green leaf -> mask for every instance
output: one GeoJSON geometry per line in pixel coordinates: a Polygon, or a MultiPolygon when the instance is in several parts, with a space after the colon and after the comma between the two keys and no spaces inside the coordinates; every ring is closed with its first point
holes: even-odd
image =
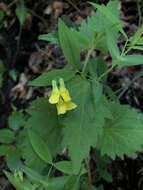
{"type": "Polygon", "coordinates": [[[112,178],[111,174],[105,169],[100,169],[98,170],[101,177],[108,182],[111,183],[113,179],[112,178]]]}
{"type": "Polygon", "coordinates": [[[31,130],[28,131],[28,132],[30,140],[31,143],[34,150],[38,155],[41,159],[47,163],[51,163],[50,164],[52,163],[52,157],[50,153],[49,149],[47,145],[39,135],[35,132],[31,130]]]}
{"type": "Polygon", "coordinates": [[[46,187],[50,186],[49,185],[48,180],[45,179],[45,176],[43,176],[37,172],[33,170],[32,169],[27,167],[23,165],[22,164],[21,168],[23,171],[31,180],[37,182],[35,183],[39,183],[45,186],[46,187]]]}
{"type": "Polygon", "coordinates": [[[95,105],[97,105],[97,104],[101,99],[103,91],[103,87],[102,84],[101,84],[98,82],[94,80],[94,82],[93,80],[91,84],[92,86],[92,94],[93,96],[92,97],[95,105]]]}
{"type": "Polygon", "coordinates": [[[1,129],[0,132],[0,142],[2,143],[6,143],[7,144],[12,143],[12,142],[14,139],[14,135],[13,131],[12,131],[8,129],[1,129]]]}
{"type": "Polygon", "coordinates": [[[63,68],[65,69],[59,69],[50,71],[45,73],[41,75],[37,78],[33,80],[29,83],[29,85],[36,86],[47,86],[51,85],[51,81],[54,80],[59,80],[59,78],[63,78],[65,82],[66,81],[67,81],[71,79],[75,74],[75,72],[68,68],[63,68]]]}
{"type": "Polygon", "coordinates": [[[123,29],[123,27],[120,19],[112,13],[112,12],[109,8],[102,4],[103,5],[94,4],[96,3],[91,3],[94,7],[98,9],[98,11],[100,11],[102,15],[106,17],[108,20],[108,21],[112,23],[112,25],[116,27],[117,29],[118,27],[118,29],[127,39],[127,36],[123,29]]]}
{"type": "Polygon", "coordinates": [[[142,35],[143,35],[143,26],[139,27],[138,30],[135,32],[135,34],[129,39],[130,44],[129,45],[131,47],[135,46],[135,45],[139,45],[140,44],[140,45],[143,44],[143,41],[142,41],[142,35]],[[141,43],[141,44],[140,43],[141,43]]]}
{"type": "Polygon", "coordinates": [[[68,161],[61,161],[59,162],[58,162],[54,164],[55,168],[61,171],[66,174],[72,174],[73,173],[72,168],[72,162],[68,161]]]}
{"type": "Polygon", "coordinates": [[[53,44],[59,45],[59,41],[58,34],[57,32],[52,32],[54,33],[51,33],[39,35],[38,39],[41,40],[49,42],[53,44]]]}
{"type": "Polygon", "coordinates": [[[22,0],[20,0],[17,4],[15,12],[17,17],[18,17],[19,21],[21,26],[23,26],[27,15],[27,10],[24,4],[24,1],[22,0]]]}
{"type": "Polygon", "coordinates": [[[118,156],[122,158],[124,154],[130,156],[134,154],[138,151],[142,150],[143,140],[143,116],[129,106],[123,105],[118,104],[120,103],[114,103],[114,102],[110,104],[110,108],[113,116],[113,118],[107,120],[103,129],[103,133],[101,138],[99,141],[99,148],[101,152],[102,155],[106,154],[112,158],[114,158],[118,156]]]}
{"type": "Polygon", "coordinates": [[[98,104],[98,109],[93,106],[91,95],[92,92],[90,83],[83,79],[79,77],[75,77],[74,79],[67,84],[69,86],[70,92],[73,98],[73,101],[77,104],[77,108],[74,110],[68,113],[65,117],[61,118],[61,121],[64,126],[63,131],[63,147],[67,146],[69,150],[69,154],[70,154],[73,166],[73,171],[76,175],[79,171],[81,166],[81,162],[89,156],[90,147],[92,146],[96,147],[97,138],[100,133],[102,133],[102,127],[104,124],[104,111],[102,115],[100,114],[100,110],[102,110],[102,106],[98,104]]]}
{"type": "Polygon", "coordinates": [[[3,21],[5,14],[1,9],[0,12],[0,23],[3,21]]]}
{"type": "Polygon", "coordinates": [[[138,55],[135,54],[131,55],[127,55],[123,57],[121,57],[121,61],[119,65],[119,66],[123,67],[124,66],[129,66],[142,65],[143,63],[143,55],[138,55]]]}
{"type": "Polygon", "coordinates": [[[73,34],[70,29],[66,26],[62,20],[60,19],[58,23],[58,28],[60,44],[63,51],[64,55],[67,60],[69,64],[71,64],[73,68],[77,69],[78,68],[79,70],[80,66],[80,49],[76,42],[75,38],[73,34]]]}
{"type": "Polygon", "coordinates": [[[22,182],[20,179],[19,179],[15,177],[15,176],[10,173],[6,171],[4,172],[6,176],[10,182],[16,189],[17,190],[36,190],[38,186],[35,184],[36,185],[32,185],[29,181],[24,179],[22,182]]]}
{"type": "MultiPolygon", "coordinates": [[[[55,157],[58,151],[60,150],[61,146],[61,125],[59,125],[59,123],[56,109],[54,105],[50,105],[47,98],[39,98],[30,103],[32,104],[30,106],[26,111],[30,116],[27,122],[26,123],[27,128],[32,130],[36,132],[43,140],[46,144],[49,149],[49,150],[52,155],[52,157],[55,157]]],[[[32,147],[30,142],[26,131],[23,131],[23,132],[19,138],[20,143],[22,140],[22,146],[21,144],[19,148],[22,150],[23,158],[27,166],[31,168],[40,172],[42,172],[45,167],[46,167],[46,163],[40,159],[40,158],[35,152],[32,147]]]]}
{"type": "Polygon", "coordinates": [[[0,157],[3,156],[7,156],[14,152],[14,148],[15,150],[14,146],[10,145],[0,145],[0,157]]]}
{"type": "Polygon", "coordinates": [[[74,176],[70,176],[69,180],[68,180],[63,189],[64,190],[78,190],[79,188],[79,184],[80,176],[76,176],[72,175],[74,176]]]}
{"type": "Polygon", "coordinates": [[[23,114],[22,113],[17,111],[13,111],[11,115],[10,115],[8,119],[8,123],[10,128],[15,131],[16,130],[20,129],[20,126],[21,128],[24,124],[25,123],[23,114]]]}
{"type": "Polygon", "coordinates": [[[120,57],[120,52],[118,47],[117,44],[116,38],[113,36],[112,31],[106,31],[107,41],[107,43],[108,49],[113,59],[117,59],[117,61],[120,57]]]}

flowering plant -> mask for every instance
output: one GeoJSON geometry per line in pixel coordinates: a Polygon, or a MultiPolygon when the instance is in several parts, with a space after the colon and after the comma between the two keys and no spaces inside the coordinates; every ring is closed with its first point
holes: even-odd
{"type": "Polygon", "coordinates": [[[67,61],[67,65],[62,69],[56,69],[45,73],[30,82],[30,85],[37,86],[52,86],[51,95],[46,98],[38,98],[32,102],[30,107],[26,110],[28,117],[17,137],[16,144],[7,154],[7,163],[12,172],[16,173],[16,177],[10,173],[5,172],[12,184],[18,189],[28,189],[73,190],[102,189],[102,187],[95,187],[96,182],[102,178],[111,182],[112,178],[105,168],[111,159],[118,157],[123,158],[123,155],[132,156],[142,149],[143,143],[143,114],[128,105],[121,105],[118,98],[107,84],[107,77],[109,72],[115,69],[143,64],[143,56],[139,54],[131,54],[132,49],[141,49],[143,44],[142,41],[143,28],[139,29],[134,35],[129,38],[123,28],[123,24],[119,17],[118,3],[115,1],[110,1],[107,6],[92,3],[93,7],[97,9],[95,15],[88,17],[86,21],[83,21],[79,27],[76,28],[68,27],[60,18],[58,24],[58,32],[41,35],[38,39],[47,41],[61,47],[64,55],[67,61]],[[91,150],[95,153],[94,156],[96,160],[96,177],[92,176],[90,166],[91,154],[91,150]],[[111,65],[108,67],[103,55],[109,54],[112,60],[111,65]],[[125,42],[123,48],[118,45],[119,36],[123,38],[125,42]],[[60,171],[60,177],[55,177],[56,171],[60,171]],[[58,153],[63,158],[61,162],[57,157],[58,153]],[[81,53],[85,56],[84,61],[81,57],[81,53]],[[96,51],[101,52],[94,56],[96,51]],[[14,161],[15,165],[11,164],[14,157],[14,161]]]}

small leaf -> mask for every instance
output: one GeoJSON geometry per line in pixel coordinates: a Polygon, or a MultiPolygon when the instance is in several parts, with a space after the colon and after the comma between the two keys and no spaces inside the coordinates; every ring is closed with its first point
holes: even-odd
{"type": "Polygon", "coordinates": [[[3,21],[5,14],[4,12],[0,10],[0,23],[3,21]]]}
{"type": "Polygon", "coordinates": [[[121,58],[121,63],[118,65],[122,67],[123,66],[129,66],[142,65],[143,63],[143,55],[139,55],[133,54],[134,55],[129,55],[122,57],[121,58]]]}
{"type": "Polygon", "coordinates": [[[12,143],[12,142],[14,139],[14,135],[13,131],[12,131],[8,129],[1,129],[0,132],[0,142],[2,143],[6,143],[7,144],[12,143]]]}
{"type": "Polygon", "coordinates": [[[50,151],[49,153],[49,149],[47,145],[43,140],[38,134],[31,130],[28,131],[30,141],[34,150],[38,155],[41,159],[47,163],[51,163],[50,164],[52,163],[52,157],[50,151]]]}
{"type": "Polygon", "coordinates": [[[21,180],[17,178],[13,175],[10,173],[6,171],[4,172],[6,176],[10,182],[16,189],[17,190],[36,190],[38,186],[39,185],[34,184],[33,186],[28,180],[23,179],[25,180],[21,181],[21,180]]]}
{"type": "Polygon", "coordinates": [[[14,150],[14,146],[10,145],[1,145],[0,148],[0,157],[3,156],[7,156],[11,154],[11,152],[12,154],[14,150]]]}
{"type": "MultiPolygon", "coordinates": [[[[140,44],[140,42],[142,42],[143,29],[143,26],[139,27],[138,29],[133,36],[129,39],[130,43],[129,46],[132,46],[130,47],[140,44]]],[[[143,44],[143,43],[142,43],[142,44],[143,44]]]]}
{"type": "Polygon", "coordinates": [[[13,111],[11,115],[10,115],[8,119],[9,127],[14,130],[16,130],[21,129],[19,128],[23,126],[25,121],[24,122],[24,117],[22,113],[21,112],[13,111]]]}
{"type": "Polygon", "coordinates": [[[109,32],[110,31],[106,31],[107,41],[107,43],[108,49],[113,59],[117,59],[118,60],[120,56],[120,52],[118,46],[117,47],[117,42],[111,31],[109,32]]]}
{"type": "Polygon", "coordinates": [[[23,26],[27,15],[27,10],[24,4],[24,2],[25,1],[21,0],[17,3],[16,11],[15,9],[16,15],[18,18],[21,26],[23,26]]]}
{"type": "Polygon", "coordinates": [[[58,162],[54,164],[55,168],[56,168],[66,174],[72,174],[73,173],[72,168],[72,162],[68,161],[61,161],[59,162],[58,162]]]}
{"type": "Polygon", "coordinates": [[[47,86],[51,85],[51,81],[54,80],[59,80],[59,78],[63,78],[65,82],[66,81],[67,81],[71,79],[75,74],[75,72],[70,69],[66,68],[62,69],[59,69],[50,71],[45,73],[41,75],[37,78],[33,80],[29,83],[29,85],[34,86],[47,86]]]}
{"type": "Polygon", "coordinates": [[[54,32],[53,33],[43,34],[38,37],[39,40],[41,40],[49,42],[53,44],[59,45],[59,42],[58,33],[54,32]]]}
{"type": "Polygon", "coordinates": [[[64,55],[68,62],[70,64],[74,67],[73,68],[79,69],[80,67],[80,49],[78,45],[77,44],[72,32],[71,31],[64,23],[61,19],[60,19],[58,23],[59,36],[60,44],[62,48],[64,55]]]}

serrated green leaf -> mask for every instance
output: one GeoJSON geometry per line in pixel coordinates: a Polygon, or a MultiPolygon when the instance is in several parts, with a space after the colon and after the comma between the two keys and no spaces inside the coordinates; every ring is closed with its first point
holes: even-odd
{"type": "Polygon", "coordinates": [[[69,112],[66,116],[66,117],[62,118],[62,123],[65,127],[63,129],[63,143],[62,141],[63,147],[68,146],[69,150],[69,154],[70,154],[73,165],[73,171],[76,175],[79,171],[81,166],[81,162],[86,158],[88,157],[91,145],[92,146],[96,146],[97,138],[100,133],[102,133],[102,127],[104,124],[104,116],[105,112],[103,112],[101,117],[100,110],[104,111],[103,110],[99,104],[98,109],[97,111],[97,107],[95,111],[92,101],[91,96],[91,84],[79,77],[75,77],[72,81],[68,83],[69,88],[73,98],[73,101],[77,104],[77,108],[73,111],[69,112]],[[87,105],[88,102],[88,107],[87,105]]]}
{"type": "Polygon", "coordinates": [[[64,23],[61,19],[60,19],[58,23],[58,27],[59,37],[60,44],[63,51],[64,55],[67,60],[69,64],[71,64],[73,68],[78,69],[80,68],[80,49],[78,45],[77,44],[72,32],[71,31],[64,23]]]}
{"type": "Polygon", "coordinates": [[[59,45],[59,41],[58,34],[57,32],[52,32],[54,33],[51,33],[39,35],[38,39],[41,40],[49,42],[53,44],[59,45]]]}
{"type": "Polygon", "coordinates": [[[98,82],[94,80],[94,82],[93,80],[91,84],[92,92],[92,97],[95,105],[97,105],[100,100],[102,96],[103,91],[103,87],[102,84],[101,84],[98,82]]]}
{"type": "Polygon", "coordinates": [[[49,150],[49,147],[47,145],[40,136],[41,135],[38,135],[35,131],[29,130],[28,132],[30,140],[31,143],[34,150],[41,159],[47,163],[51,163],[50,164],[52,163],[52,158],[51,154],[49,150]]]}
{"type": "Polygon", "coordinates": [[[143,116],[139,114],[136,110],[132,109],[130,106],[122,105],[118,104],[120,103],[112,103],[111,102],[110,107],[113,117],[112,119],[107,120],[103,129],[103,132],[102,137],[99,142],[99,147],[101,151],[102,155],[106,154],[112,158],[114,158],[117,156],[121,157],[125,154],[129,156],[134,154],[142,149],[143,141],[142,142],[143,136],[143,116]]]}
{"type": "Polygon", "coordinates": [[[17,17],[19,20],[21,26],[23,26],[27,15],[27,10],[24,4],[24,1],[22,0],[20,0],[17,4],[15,12],[17,17]]]}
{"type": "Polygon", "coordinates": [[[118,27],[118,29],[127,39],[127,36],[123,29],[123,27],[120,19],[112,13],[112,11],[106,6],[102,4],[103,5],[99,5],[95,3],[91,3],[94,7],[98,9],[98,11],[100,11],[103,15],[104,16],[108,19],[108,21],[112,23],[112,25],[116,27],[117,29],[118,27]]]}
{"type": "Polygon", "coordinates": [[[6,143],[7,144],[12,143],[12,142],[14,139],[14,135],[13,131],[12,131],[8,129],[1,129],[0,132],[0,142],[2,143],[6,143]]]}
{"type": "Polygon", "coordinates": [[[29,85],[36,86],[47,86],[51,85],[51,81],[54,80],[59,80],[59,78],[63,78],[65,82],[66,81],[67,81],[71,79],[75,74],[76,73],[69,68],[70,69],[66,68],[63,68],[65,69],[58,69],[54,70],[44,73],[37,78],[33,80],[29,83],[29,85]]]}

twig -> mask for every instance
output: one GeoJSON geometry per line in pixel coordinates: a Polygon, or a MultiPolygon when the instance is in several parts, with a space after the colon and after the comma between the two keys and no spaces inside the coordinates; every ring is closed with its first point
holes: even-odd
{"type": "Polygon", "coordinates": [[[140,26],[142,22],[142,17],[140,4],[140,0],[137,0],[137,6],[139,18],[138,25],[140,26]]]}
{"type": "Polygon", "coordinates": [[[81,14],[81,12],[79,8],[70,0],[65,0],[70,4],[81,14]]]}

